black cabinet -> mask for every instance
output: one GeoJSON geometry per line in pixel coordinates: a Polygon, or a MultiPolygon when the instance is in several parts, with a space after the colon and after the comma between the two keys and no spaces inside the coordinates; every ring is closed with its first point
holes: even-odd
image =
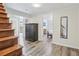
{"type": "Polygon", "coordinates": [[[25,27],[25,36],[26,38],[25,39],[29,41],[32,41],[33,42],[38,40],[38,24],[34,23],[28,23],[30,24],[26,24],[25,27]]]}

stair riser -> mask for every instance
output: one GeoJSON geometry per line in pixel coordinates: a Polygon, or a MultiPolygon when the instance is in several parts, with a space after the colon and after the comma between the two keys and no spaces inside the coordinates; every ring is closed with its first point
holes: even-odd
{"type": "Polygon", "coordinates": [[[17,44],[18,40],[17,42],[17,38],[13,39],[11,39],[3,41],[0,42],[0,50],[13,46],[15,44],[17,44]]]}
{"type": "Polygon", "coordinates": [[[14,34],[14,30],[9,30],[11,31],[0,31],[0,37],[4,37],[13,36],[14,34]]]}
{"type": "Polygon", "coordinates": [[[4,23],[0,23],[0,29],[11,29],[11,24],[4,23]]]}
{"type": "Polygon", "coordinates": [[[5,10],[0,7],[0,12],[5,12],[5,10]]]}
{"type": "Polygon", "coordinates": [[[5,55],[3,56],[21,56],[22,54],[22,48],[20,48],[12,52],[5,55]]]}
{"type": "Polygon", "coordinates": [[[0,12],[0,17],[7,17],[7,15],[5,14],[1,14],[0,12]]]}
{"type": "Polygon", "coordinates": [[[4,8],[5,7],[1,4],[0,3],[0,7],[4,8]]]}
{"type": "Polygon", "coordinates": [[[0,19],[0,23],[9,23],[9,20],[5,19],[0,19]]]}

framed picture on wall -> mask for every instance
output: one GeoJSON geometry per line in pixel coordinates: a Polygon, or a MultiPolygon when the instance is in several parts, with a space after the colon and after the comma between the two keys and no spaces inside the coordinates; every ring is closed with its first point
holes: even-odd
{"type": "Polygon", "coordinates": [[[68,39],[68,16],[63,16],[61,17],[60,18],[60,38],[68,39]]]}

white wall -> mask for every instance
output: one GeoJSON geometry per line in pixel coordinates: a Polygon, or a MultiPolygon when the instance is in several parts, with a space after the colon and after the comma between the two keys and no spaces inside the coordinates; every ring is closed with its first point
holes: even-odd
{"type": "Polygon", "coordinates": [[[54,29],[53,34],[54,38],[53,36],[53,42],[52,40],[53,43],[61,45],[70,47],[75,48],[79,48],[79,8],[77,7],[70,7],[68,8],[60,9],[53,12],[54,16],[54,25],[53,26],[54,28],[53,31],[54,29]],[[68,16],[68,39],[60,39],[60,17],[63,16],[68,16]]]}
{"type": "MultiPolygon", "coordinates": [[[[79,33],[79,8],[77,5],[76,7],[74,6],[72,7],[68,7],[60,9],[53,11],[52,11],[51,15],[52,13],[52,19],[53,21],[51,23],[51,27],[50,24],[48,28],[51,29],[52,29],[53,35],[52,43],[65,46],[75,48],[79,48],[79,35],[78,37],[79,33]],[[68,16],[68,39],[60,39],[60,17],[63,16],[68,16]],[[51,28],[52,27],[54,28],[51,28]]],[[[39,40],[43,40],[43,28],[42,27],[43,23],[42,25],[43,20],[43,16],[46,16],[50,14],[50,11],[49,13],[36,16],[33,17],[35,18],[32,18],[35,22],[37,19],[37,23],[39,23],[40,27],[39,28],[39,40]],[[38,20],[39,20],[40,21],[38,21],[38,20]]],[[[49,21],[49,23],[50,23],[50,22],[49,21]]]]}

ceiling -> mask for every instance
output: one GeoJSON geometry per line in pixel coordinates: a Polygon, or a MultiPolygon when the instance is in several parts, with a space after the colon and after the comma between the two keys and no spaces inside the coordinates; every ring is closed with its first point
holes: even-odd
{"type": "Polygon", "coordinates": [[[22,12],[28,13],[30,15],[35,15],[43,13],[49,12],[53,10],[55,10],[61,8],[69,7],[74,6],[79,6],[79,4],[75,3],[40,3],[41,5],[41,7],[37,8],[33,7],[32,4],[33,3],[6,3],[6,6],[10,8],[15,9],[22,12]]]}

